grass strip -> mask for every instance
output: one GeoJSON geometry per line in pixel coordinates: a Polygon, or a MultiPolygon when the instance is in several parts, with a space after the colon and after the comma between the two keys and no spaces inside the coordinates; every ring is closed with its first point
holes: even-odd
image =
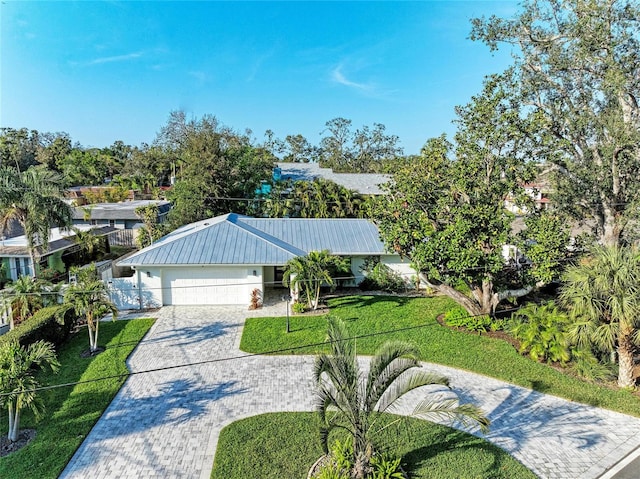
{"type": "MultiPolygon", "coordinates": [[[[304,479],[311,466],[322,454],[318,436],[318,419],[315,413],[269,413],[234,422],[221,431],[212,472],[211,479],[304,479]]],[[[377,437],[381,446],[397,457],[402,457],[402,464],[413,479],[479,479],[483,478],[502,479],[535,479],[536,475],[501,449],[480,438],[451,428],[412,418],[406,418],[381,431],[377,437]]],[[[388,422],[393,421],[398,417],[389,415],[388,422]]]]}
{"type": "MultiPolygon", "coordinates": [[[[356,336],[405,328],[409,329],[397,332],[366,337],[356,340],[358,354],[371,355],[381,343],[389,339],[410,341],[418,346],[422,360],[458,368],[485,375],[541,392],[586,404],[600,407],[640,417],[640,398],[632,392],[589,383],[545,364],[539,363],[521,355],[507,342],[485,336],[456,331],[440,326],[436,318],[454,306],[454,302],[447,297],[411,298],[384,296],[348,296],[329,300],[331,313],[344,319],[352,336],[356,336]]],[[[329,349],[325,346],[305,347],[300,349],[286,350],[308,344],[323,342],[326,338],[326,321],[324,316],[291,316],[291,333],[286,333],[286,318],[250,318],[246,321],[240,347],[244,352],[261,353],[282,348],[284,354],[314,354],[329,349]]]]}
{"type": "MultiPolygon", "coordinates": [[[[45,478],[57,478],[120,388],[125,378],[116,378],[40,392],[46,407],[45,415],[37,423],[31,413],[24,410],[20,429],[34,428],[38,431],[35,439],[24,448],[0,459],[0,477],[4,479],[45,478]]],[[[106,345],[106,351],[94,357],[81,358],[79,354],[89,348],[86,328],[80,331],[61,347],[58,356],[62,366],[59,374],[40,377],[41,385],[47,385],[90,380],[107,376],[127,373],[126,359],[153,324],[154,319],[142,318],[125,321],[106,322],[100,325],[100,345],[106,345]]],[[[0,415],[0,434],[7,434],[7,413],[2,411],[0,415]]]]}

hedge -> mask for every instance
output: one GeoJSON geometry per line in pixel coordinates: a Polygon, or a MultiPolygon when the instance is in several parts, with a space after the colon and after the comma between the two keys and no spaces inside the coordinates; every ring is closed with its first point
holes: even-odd
{"type": "Polygon", "coordinates": [[[26,320],[10,331],[0,337],[0,344],[13,340],[17,340],[23,347],[39,340],[43,340],[51,342],[57,347],[65,341],[69,336],[75,322],[76,318],[74,310],[65,305],[57,305],[40,309],[31,317],[26,320]],[[59,320],[58,316],[62,316],[59,320]]]}

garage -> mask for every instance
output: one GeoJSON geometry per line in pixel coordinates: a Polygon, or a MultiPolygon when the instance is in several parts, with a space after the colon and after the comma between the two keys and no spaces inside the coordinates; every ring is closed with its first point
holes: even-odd
{"type": "Polygon", "coordinates": [[[244,267],[181,267],[179,268],[164,268],[162,275],[163,305],[219,305],[248,304],[252,285],[261,280],[252,274],[255,272],[244,267]]]}

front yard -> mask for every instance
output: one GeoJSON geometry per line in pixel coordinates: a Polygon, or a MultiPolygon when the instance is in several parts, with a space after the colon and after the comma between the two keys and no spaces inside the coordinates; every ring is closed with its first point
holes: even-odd
{"type": "MultiPolygon", "coordinates": [[[[410,298],[387,296],[348,296],[329,300],[330,312],[345,320],[352,335],[356,337],[358,354],[373,354],[377,346],[387,339],[398,339],[410,341],[418,345],[422,360],[463,369],[499,379],[547,394],[640,417],[640,397],[629,391],[615,389],[593,384],[559,371],[548,365],[535,362],[521,355],[507,342],[489,337],[451,330],[440,325],[436,318],[456,304],[446,297],[410,298]]],[[[243,351],[254,353],[265,353],[275,351],[279,354],[310,354],[328,350],[323,343],[326,337],[326,321],[323,316],[291,316],[291,333],[286,333],[286,318],[251,318],[246,321],[240,346],[243,351]]]]}
{"type": "MultiPolygon", "coordinates": [[[[38,432],[32,442],[20,450],[0,459],[0,476],[4,479],[20,479],[31,477],[42,479],[57,478],[98,419],[107,407],[124,382],[125,376],[91,382],[97,378],[126,375],[128,371],[125,361],[129,355],[153,324],[154,319],[135,319],[127,321],[106,322],[100,326],[100,344],[106,346],[106,351],[94,357],[80,358],[81,352],[87,349],[87,337],[86,328],[80,331],[61,347],[58,356],[61,366],[59,374],[42,378],[40,383],[47,385],[86,382],[78,385],[53,389],[41,393],[46,407],[44,416],[36,423],[31,413],[24,412],[21,429],[35,428],[38,432]]],[[[0,411],[0,434],[6,434],[8,418],[5,411],[0,411]]]]}

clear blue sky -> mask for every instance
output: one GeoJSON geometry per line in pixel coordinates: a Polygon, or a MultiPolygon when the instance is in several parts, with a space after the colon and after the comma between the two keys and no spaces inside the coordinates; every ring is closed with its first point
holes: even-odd
{"type": "Polygon", "coordinates": [[[237,130],[251,129],[259,142],[268,128],[279,138],[300,133],[316,145],[326,122],[336,117],[352,119],[354,128],[381,122],[389,133],[398,135],[407,154],[417,153],[428,138],[453,131],[454,106],[466,103],[481,90],[484,75],[501,72],[511,61],[507,52],[492,54],[484,44],[469,41],[470,17],[486,15],[510,16],[518,9],[514,1],[332,2],[177,2],[155,1],[124,2],[52,1],[1,1],[0,126],[66,132],[84,146],[107,147],[118,139],[130,144],[151,143],[172,110],[182,109],[191,117],[213,114],[224,124],[237,130]]]}

